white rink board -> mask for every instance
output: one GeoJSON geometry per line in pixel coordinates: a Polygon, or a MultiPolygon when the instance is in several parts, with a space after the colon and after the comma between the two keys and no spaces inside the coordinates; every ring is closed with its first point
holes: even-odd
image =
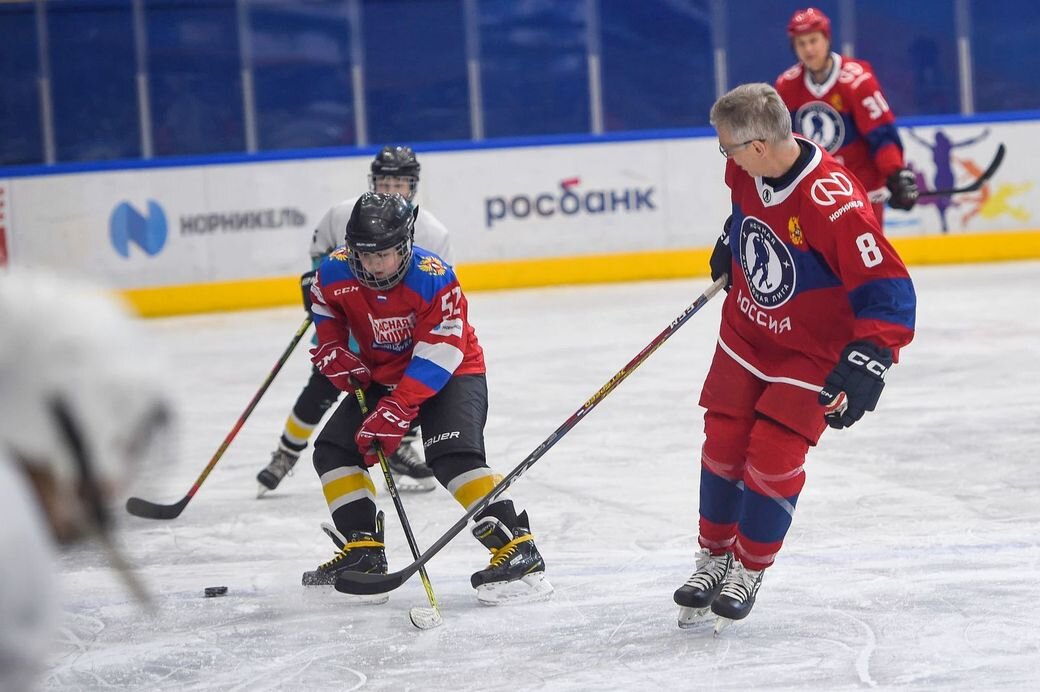
{"type": "MultiPolygon", "coordinates": [[[[329,206],[366,189],[369,156],[341,157],[49,175],[4,180],[8,212],[7,241],[11,264],[55,267],[125,289],[290,276],[308,266],[307,247],[314,226],[329,206]],[[114,210],[124,203],[146,216],[150,200],[162,209],[167,229],[165,242],[151,255],[132,242],[122,255],[112,239],[114,210]]],[[[722,179],[724,163],[713,137],[692,138],[419,152],[423,170],[418,201],[446,223],[460,264],[639,252],[710,246],[730,206],[722,179]]],[[[952,144],[978,140],[939,154],[958,185],[970,180],[972,170],[986,168],[999,142],[1007,144],[1008,156],[993,182],[981,193],[925,202],[912,212],[886,211],[886,233],[893,236],[941,235],[944,218],[950,233],[1034,229],[1040,216],[1040,190],[1030,163],[1039,152],[1036,121],[920,127],[912,131],[931,144],[940,130],[952,144]]],[[[932,151],[903,130],[908,159],[932,185],[940,168],[932,151]]]]}

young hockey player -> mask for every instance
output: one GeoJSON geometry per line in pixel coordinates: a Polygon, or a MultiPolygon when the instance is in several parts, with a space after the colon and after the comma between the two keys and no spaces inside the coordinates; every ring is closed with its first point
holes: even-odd
{"type": "MultiPolygon", "coordinates": [[[[294,466],[324,414],[336,401],[341,392],[313,368],[310,378],[298,397],[287,419],[276,449],[267,465],[258,475],[258,497],[276,488],[294,466]]],[[[418,186],[421,167],[412,149],[406,146],[385,146],[372,162],[368,185],[373,192],[398,193],[413,205],[418,186]]],[[[389,457],[388,461],[401,491],[429,491],[437,487],[433,474],[423,460],[418,430],[411,430],[396,453],[389,457]]],[[[315,267],[343,242],[343,233],[357,197],[335,204],[322,218],[313,235],[310,254],[315,267]]],[[[433,252],[449,264],[453,264],[449,235],[443,224],[427,210],[421,209],[415,223],[416,240],[420,246],[433,252]]],[[[310,310],[310,287],[314,274],[313,270],[301,277],[305,309],[310,310]]]]}
{"type": "MultiPolygon", "coordinates": [[[[332,253],[319,267],[312,290],[312,308],[320,344],[312,351],[314,365],[337,388],[352,393],[357,386],[365,391],[369,413],[364,415],[353,393],[338,406],[316,439],[313,458],[335,526],[326,529],[340,551],[334,558],[302,576],[305,585],[332,584],[342,571],[385,572],[387,568],[383,542],[382,512],[377,513],[369,467],[378,463],[377,450],[393,456],[414,422],[420,422],[427,460],[437,480],[467,510],[482,499],[500,479],[487,465],[483,437],[488,401],[483,352],[468,318],[468,303],[452,269],[435,254],[413,244],[414,224],[418,211],[397,194],[367,193],[357,201],[346,227],[346,246],[332,253]],[[351,336],[357,341],[357,353],[347,345],[351,336]]],[[[475,518],[474,535],[492,554],[489,566],[471,575],[479,601],[489,604],[546,598],[553,590],[544,576],[545,564],[534,542],[526,512],[517,513],[508,494],[501,495],[475,518]]],[[[371,600],[387,600],[385,594],[371,600]]]]}

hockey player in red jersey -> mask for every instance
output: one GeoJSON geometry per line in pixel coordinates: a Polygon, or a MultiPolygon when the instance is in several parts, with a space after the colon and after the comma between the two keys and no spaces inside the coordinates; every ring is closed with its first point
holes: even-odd
{"type": "Polygon", "coordinates": [[[831,51],[831,24],[829,18],[818,9],[811,7],[794,13],[786,29],[799,62],[784,72],[776,81],[776,88],[790,112],[794,131],[811,139],[824,148],[854,173],[867,190],[879,223],[883,225],[883,209],[886,196],[892,208],[910,210],[917,201],[918,191],[915,175],[905,165],[902,143],[895,125],[895,117],[882,91],[871,65],[867,61],[839,55],[831,51]]]}
{"type": "Polygon", "coordinates": [[[684,627],[713,612],[717,628],[749,615],[766,568],[773,564],[788,530],[805,477],[803,466],[808,449],[816,444],[826,427],[847,428],[876,407],[888,369],[913,336],[916,300],[912,282],[902,261],[882,234],[862,183],[815,142],[792,135],[790,114],[776,91],[766,83],[739,86],[716,101],[710,113],[726,163],[725,181],[731,192],[732,214],[711,258],[712,277],[730,276],[716,351],[699,400],[706,411],[700,482],[699,550],[693,575],[674,595],[684,627]]]}
{"type": "MultiPolygon", "coordinates": [[[[302,576],[304,585],[334,584],[338,574],[346,570],[386,573],[382,513],[376,511],[374,486],[367,468],[378,463],[375,446],[392,456],[415,421],[420,422],[427,460],[437,479],[467,510],[482,499],[501,479],[487,466],[483,438],[488,402],[483,352],[468,318],[468,303],[451,267],[434,254],[412,244],[417,210],[398,194],[366,193],[356,202],[346,226],[346,246],[332,253],[319,267],[312,290],[312,308],[319,344],[312,352],[314,366],[337,387],[351,393],[357,385],[365,390],[370,414],[363,415],[355,396],[344,398],[315,441],[313,460],[335,525],[325,529],[340,550],[334,558],[302,576]],[[356,355],[347,345],[352,335],[359,346],[356,355]]],[[[474,536],[493,553],[489,565],[470,578],[479,600],[488,604],[548,597],[553,588],[544,577],[545,564],[534,543],[526,511],[517,514],[512,500],[505,492],[475,517],[474,536]]],[[[383,595],[356,599],[387,600],[383,595]]]]}

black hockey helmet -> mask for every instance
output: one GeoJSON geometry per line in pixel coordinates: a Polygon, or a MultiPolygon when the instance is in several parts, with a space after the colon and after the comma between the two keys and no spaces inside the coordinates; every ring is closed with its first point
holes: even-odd
{"type": "Polygon", "coordinates": [[[348,261],[353,272],[363,286],[378,290],[386,290],[397,284],[404,276],[411,261],[415,219],[419,208],[414,208],[399,194],[369,192],[362,195],[355,204],[346,227],[345,241],[349,250],[348,261]],[[399,260],[397,269],[387,276],[378,278],[364,268],[358,253],[375,253],[391,249],[396,250],[399,260]]]}
{"type": "Polygon", "coordinates": [[[411,147],[405,146],[391,146],[387,145],[379,152],[371,164],[371,172],[369,176],[370,191],[397,192],[399,190],[377,190],[377,184],[392,179],[400,179],[406,182],[408,186],[408,194],[404,196],[410,203],[414,197],[419,180],[421,167],[411,147]]]}

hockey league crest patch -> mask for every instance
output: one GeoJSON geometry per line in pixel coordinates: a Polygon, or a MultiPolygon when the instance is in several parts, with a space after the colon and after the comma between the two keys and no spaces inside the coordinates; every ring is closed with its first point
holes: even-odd
{"type": "Polygon", "coordinates": [[[753,298],[757,304],[766,309],[775,308],[783,304],[793,295],[795,287],[795,271],[793,259],[787,246],[773,231],[769,226],[759,219],[750,216],[744,218],[740,228],[739,241],[741,267],[753,298]]]}
{"type": "Polygon", "coordinates": [[[838,150],[845,142],[845,123],[840,113],[828,103],[821,101],[812,101],[801,106],[795,113],[792,119],[795,131],[812,140],[832,154],[838,150]]]}
{"type": "Polygon", "coordinates": [[[431,256],[425,256],[420,259],[418,266],[421,271],[434,276],[442,276],[446,273],[446,269],[443,263],[439,258],[431,256]]]}

